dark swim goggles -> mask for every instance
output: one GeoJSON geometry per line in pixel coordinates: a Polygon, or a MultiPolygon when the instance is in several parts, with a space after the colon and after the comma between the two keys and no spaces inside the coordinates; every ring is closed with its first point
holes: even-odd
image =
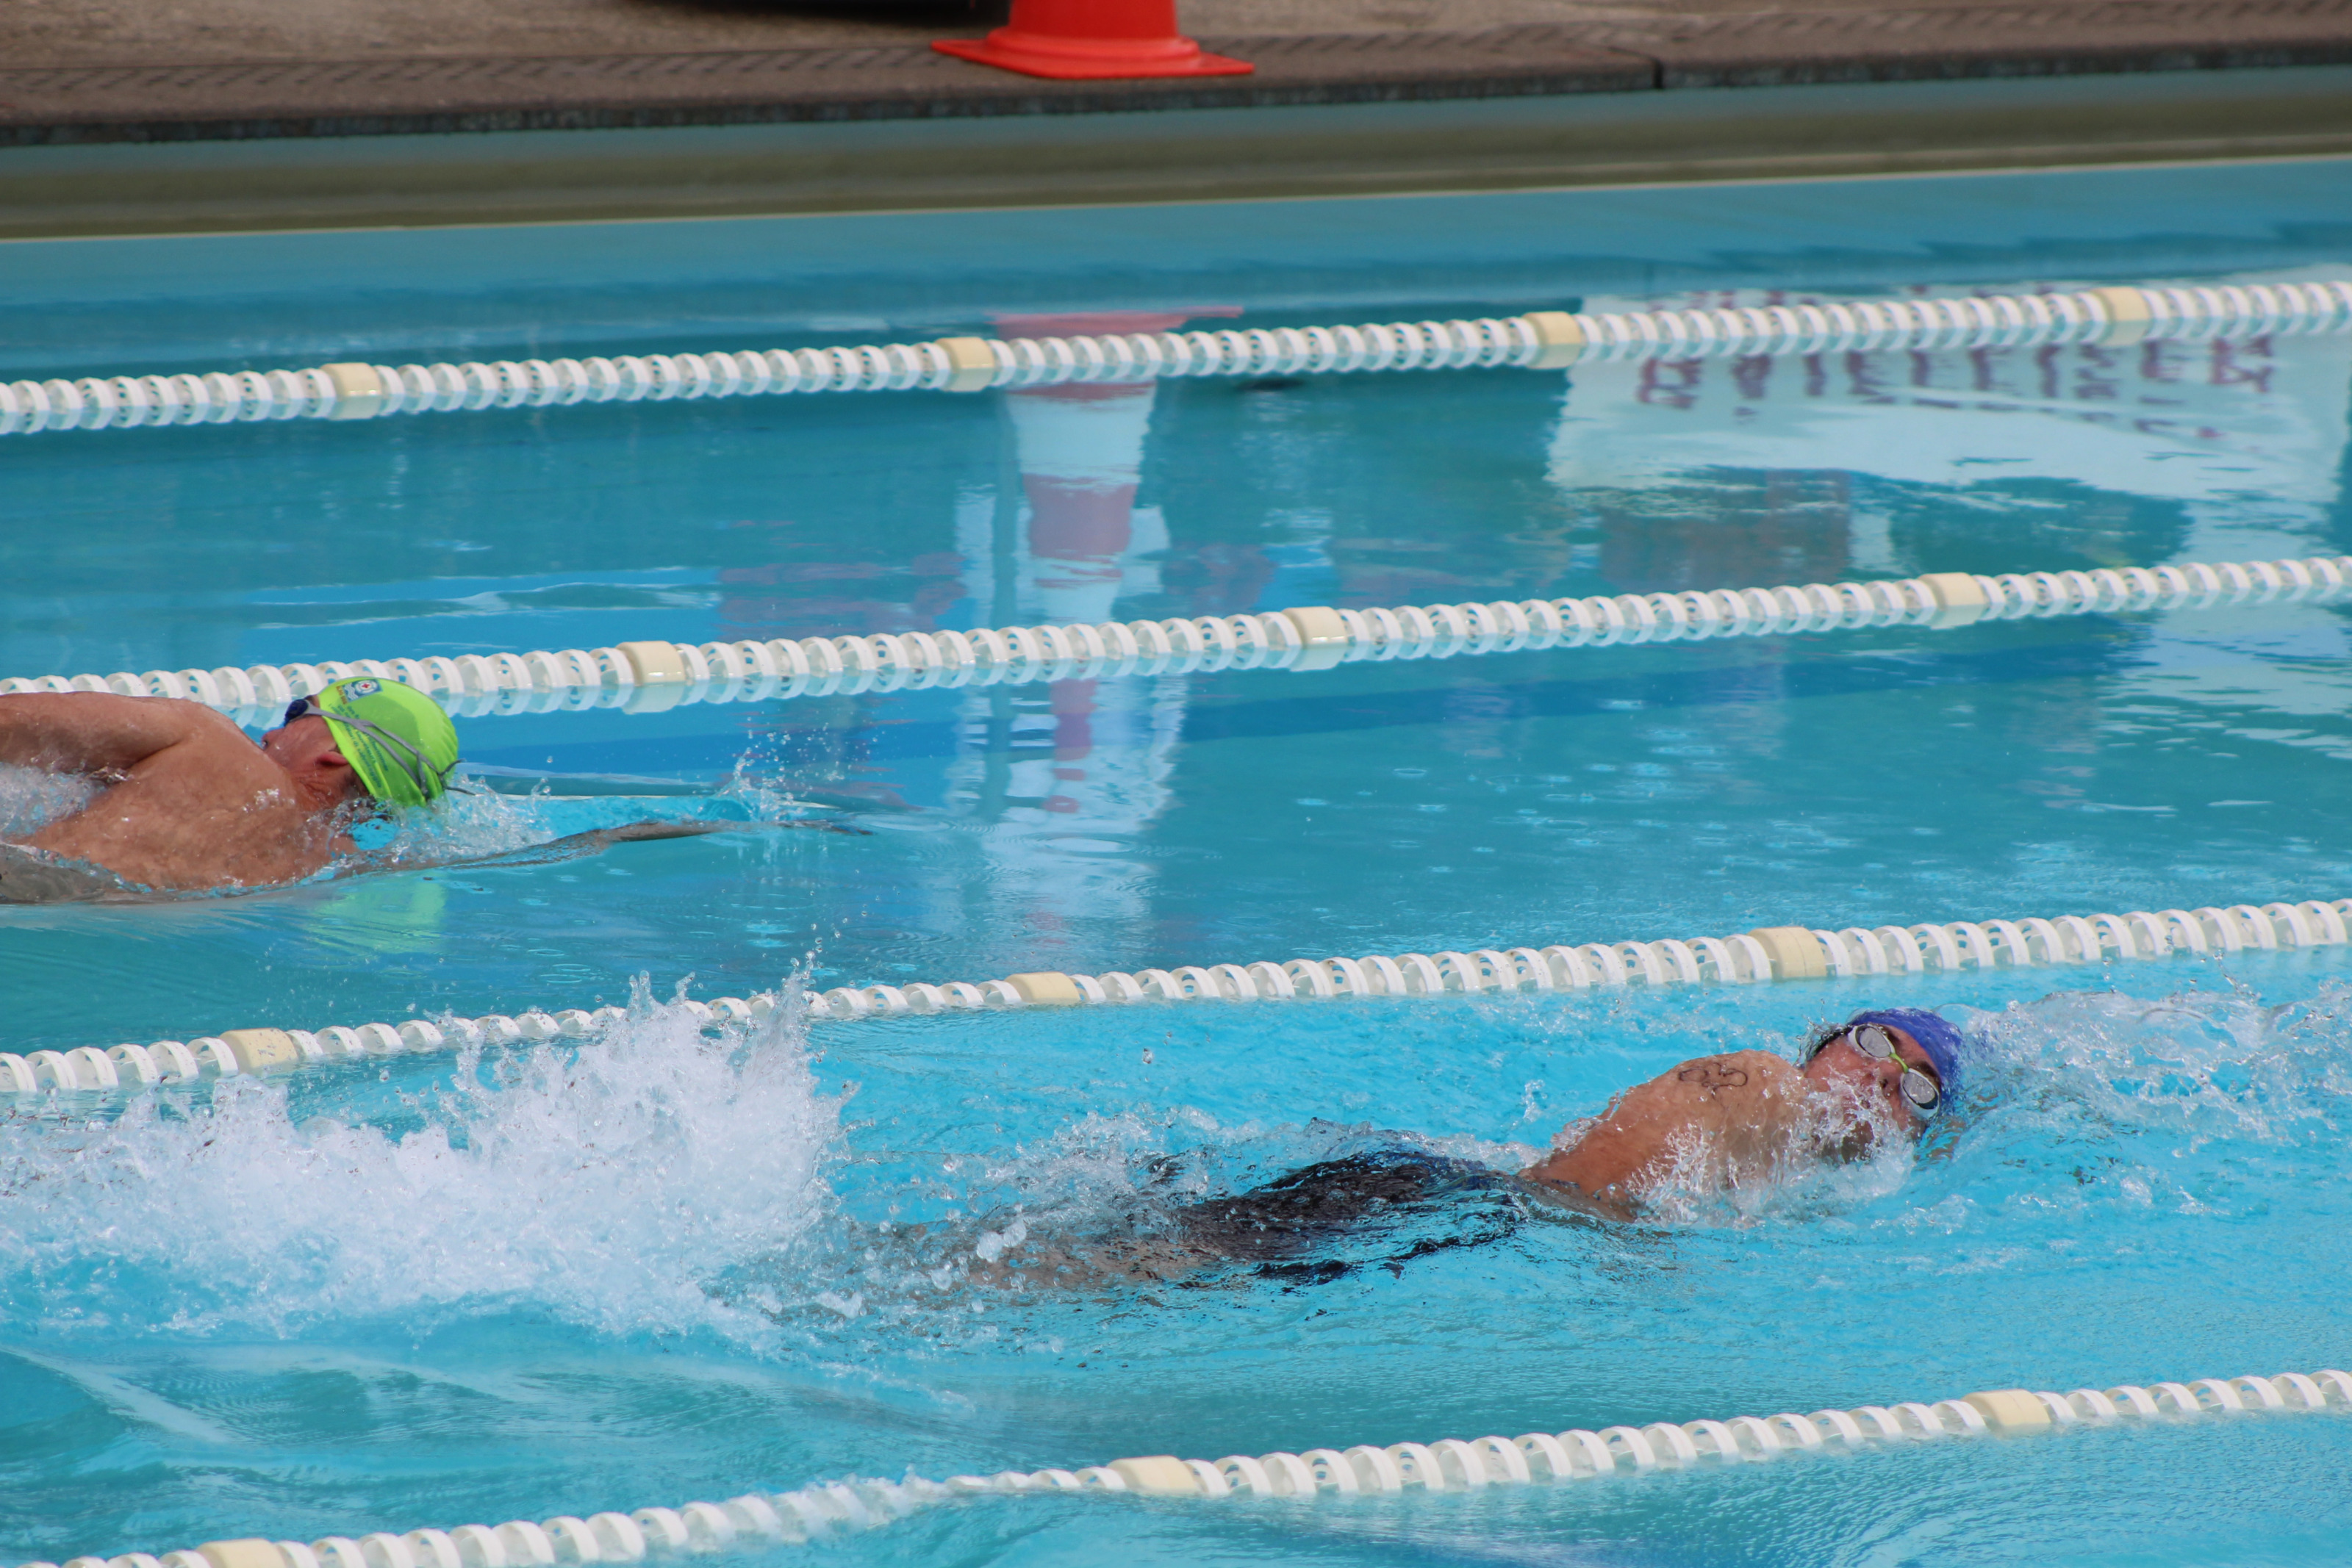
{"type": "Polygon", "coordinates": [[[305,696],[289,703],[282,723],[290,724],[301,717],[314,716],[348,727],[376,744],[386,760],[406,776],[429,800],[450,788],[446,770],[437,768],[414,744],[380,726],[356,716],[347,711],[333,712],[321,707],[312,696],[305,696]]]}
{"type": "MultiPolygon", "coordinates": [[[[1844,1039],[1862,1055],[1874,1061],[1901,1061],[1895,1038],[1884,1026],[1868,1022],[1831,1036],[1814,1050],[1813,1056],[1838,1039],[1844,1039]]],[[[1942,1097],[1940,1087],[1927,1072],[1906,1063],[1899,1088],[1907,1104],[1923,1117],[1933,1115],[1939,1110],[1942,1097]]]]}

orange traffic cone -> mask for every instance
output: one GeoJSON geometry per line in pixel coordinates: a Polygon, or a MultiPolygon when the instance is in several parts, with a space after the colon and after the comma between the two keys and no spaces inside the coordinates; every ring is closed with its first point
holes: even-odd
{"type": "Polygon", "coordinates": [[[962,58],[1033,76],[1058,79],[1087,79],[1246,74],[1255,68],[1248,62],[1204,53],[1194,41],[1177,33],[1174,0],[1014,0],[1008,26],[992,30],[984,39],[936,41],[934,48],[962,58]]]}

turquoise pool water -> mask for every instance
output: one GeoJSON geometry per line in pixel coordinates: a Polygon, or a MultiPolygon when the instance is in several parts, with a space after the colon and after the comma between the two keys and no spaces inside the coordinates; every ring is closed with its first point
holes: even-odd
{"type": "MultiPolygon", "coordinates": [[[[563,862],[404,873],[180,905],[0,909],[8,1051],[624,999],[647,976],[640,1016],[607,1040],[9,1109],[0,1149],[0,1550],[6,1561],[630,1508],[806,1482],[1462,1436],[2346,1364],[2347,957],[2341,952],[1721,991],[904,1019],[703,1037],[664,998],[854,983],[2347,895],[2345,611],[2269,607],[1004,689],[467,720],[467,750],[494,783],[442,835],[479,854],[633,817],[719,817],[740,829],[563,862]],[[1544,1223],[1399,1262],[1368,1244],[1340,1276],[1013,1291],[972,1277],[993,1236],[1088,1238],[1401,1130],[1507,1164],[1631,1082],[1705,1050],[1772,1047],[1864,1002],[1948,1007],[1996,1039],[1995,1092],[1921,1152],[1637,1229],[1544,1223]]],[[[2352,340],[1172,385],[1102,396],[893,394],[9,438],[0,674],[56,673],[846,632],[2345,553],[2352,340]]],[[[861,341],[1104,309],[1297,324],[1900,288],[2344,277],[2352,167],[2324,161],[2231,168],[1155,209],[0,246],[18,316],[0,376],[861,341]]],[[[1289,1505],[982,1499],[821,1549],[850,1563],[2316,1563],[2352,1552],[2352,1421],[2319,1415],[1885,1451],[1492,1495],[1289,1505]]]]}

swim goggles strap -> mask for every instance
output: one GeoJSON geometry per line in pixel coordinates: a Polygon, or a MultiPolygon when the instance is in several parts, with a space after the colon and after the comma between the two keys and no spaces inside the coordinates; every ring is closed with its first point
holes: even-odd
{"type": "Polygon", "coordinates": [[[285,720],[289,723],[298,717],[315,715],[350,727],[384,748],[392,760],[428,800],[448,790],[448,774],[455,769],[454,761],[449,768],[436,768],[414,743],[381,727],[347,712],[332,712],[319,706],[314,697],[303,697],[289,705],[285,720]]]}

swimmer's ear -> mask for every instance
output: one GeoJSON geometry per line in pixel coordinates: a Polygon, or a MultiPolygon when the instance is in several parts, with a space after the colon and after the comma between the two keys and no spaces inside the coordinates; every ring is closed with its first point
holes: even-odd
{"type": "Polygon", "coordinates": [[[338,747],[331,747],[318,755],[317,760],[320,766],[341,770],[344,780],[341,795],[344,800],[372,800],[355,768],[338,747]]]}

